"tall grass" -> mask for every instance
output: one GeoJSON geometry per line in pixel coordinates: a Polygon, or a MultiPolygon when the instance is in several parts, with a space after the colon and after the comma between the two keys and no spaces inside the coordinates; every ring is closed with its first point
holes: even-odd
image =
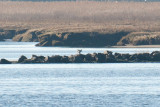
{"type": "Polygon", "coordinates": [[[129,28],[133,29],[142,30],[159,29],[160,23],[160,13],[159,15],[160,7],[160,3],[158,2],[147,2],[149,3],[141,2],[96,2],[92,1],[66,2],[14,2],[8,1],[6,2],[0,2],[0,20],[1,26],[6,26],[4,25],[12,26],[16,25],[23,26],[52,27],[50,26],[55,27],[59,29],[63,26],[64,28],[70,26],[68,27],[74,28],[75,26],[83,29],[84,25],[87,28],[93,27],[100,28],[109,28],[120,29],[118,28],[124,29],[129,28]]]}

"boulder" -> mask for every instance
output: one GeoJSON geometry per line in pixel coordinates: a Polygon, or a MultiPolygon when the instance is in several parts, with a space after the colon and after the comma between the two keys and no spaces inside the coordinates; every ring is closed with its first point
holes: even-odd
{"type": "Polygon", "coordinates": [[[112,55],[113,52],[111,51],[106,51],[108,50],[104,51],[104,54],[107,55],[112,55]]]}
{"type": "MultiPolygon", "coordinates": [[[[116,62],[115,54],[114,56],[112,51],[105,51],[104,53],[106,56],[106,60],[107,64],[109,62],[116,62]]],[[[116,54],[117,54],[117,53],[116,52],[116,54]]]]}
{"type": "Polygon", "coordinates": [[[150,59],[150,54],[148,53],[139,53],[141,54],[137,54],[137,59],[141,61],[150,61],[151,57],[150,59]]]}
{"type": "Polygon", "coordinates": [[[137,61],[137,54],[132,54],[129,58],[129,60],[133,61],[137,61]]]}
{"type": "Polygon", "coordinates": [[[97,53],[92,53],[94,54],[91,54],[93,61],[94,62],[96,62],[97,53]]]}
{"type": "Polygon", "coordinates": [[[62,56],[56,55],[55,56],[49,57],[50,56],[45,57],[44,61],[48,63],[61,63],[62,61],[62,56]]]}
{"type": "Polygon", "coordinates": [[[96,62],[101,63],[105,63],[106,61],[106,55],[101,53],[98,53],[95,58],[96,60],[96,62]]]}
{"type": "Polygon", "coordinates": [[[36,61],[38,58],[38,56],[34,55],[32,55],[31,60],[36,61]]]}
{"type": "Polygon", "coordinates": [[[27,59],[27,57],[23,55],[18,59],[18,63],[20,63],[27,59]]]}
{"type": "Polygon", "coordinates": [[[69,60],[70,62],[79,63],[83,63],[84,62],[84,58],[85,56],[81,54],[77,54],[79,55],[73,55],[69,56],[69,60]]]}
{"type": "Polygon", "coordinates": [[[155,51],[151,53],[151,60],[154,61],[160,61],[160,51],[155,51]]]}
{"type": "Polygon", "coordinates": [[[44,56],[40,56],[32,55],[32,56],[30,60],[35,63],[44,63],[45,61],[45,57],[44,56]]]}
{"type": "Polygon", "coordinates": [[[86,54],[84,58],[84,62],[88,63],[92,63],[94,60],[94,59],[91,54],[86,54]]]}
{"type": "Polygon", "coordinates": [[[64,63],[69,63],[69,60],[68,56],[63,56],[61,60],[63,64],[64,63]]]}
{"type": "Polygon", "coordinates": [[[132,55],[128,54],[121,54],[122,58],[125,59],[130,59],[128,58],[132,55]]]}
{"type": "Polygon", "coordinates": [[[26,64],[27,63],[36,63],[36,62],[30,59],[25,59],[22,63],[26,64]]]}
{"type": "Polygon", "coordinates": [[[62,56],[56,55],[54,56],[52,56],[53,62],[58,63],[62,62],[62,56]]]}
{"type": "Polygon", "coordinates": [[[1,59],[0,64],[11,64],[11,62],[5,59],[1,59]]]}
{"type": "Polygon", "coordinates": [[[123,55],[119,53],[115,53],[114,55],[116,59],[122,59],[123,57],[121,56],[123,55]]]}
{"type": "Polygon", "coordinates": [[[129,62],[129,59],[131,55],[129,54],[121,54],[122,60],[124,60],[120,62],[129,62]]]}
{"type": "Polygon", "coordinates": [[[115,55],[106,55],[106,61],[107,63],[111,63],[116,62],[116,60],[114,56],[115,55]]]}
{"type": "Polygon", "coordinates": [[[49,63],[51,59],[50,58],[48,55],[46,58],[45,56],[44,62],[45,62],[49,63]]]}

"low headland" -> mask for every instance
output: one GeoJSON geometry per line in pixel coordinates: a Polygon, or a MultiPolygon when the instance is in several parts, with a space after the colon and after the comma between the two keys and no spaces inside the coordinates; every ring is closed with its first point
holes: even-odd
{"type": "Polygon", "coordinates": [[[51,56],[40,56],[32,55],[32,56],[29,60],[26,56],[22,55],[17,61],[9,61],[5,59],[1,59],[0,62],[0,64],[25,64],[44,63],[130,63],[147,62],[160,62],[160,51],[155,51],[151,53],[144,53],[128,54],[114,53],[111,51],[106,51],[103,53],[95,53],[89,54],[91,53],[85,54],[83,54],[79,53],[74,55],[66,56],[55,55],[51,56]]]}
{"type": "Polygon", "coordinates": [[[82,30],[80,31],[65,31],[57,32],[53,30],[45,29],[1,29],[0,32],[0,41],[4,41],[7,39],[12,39],[13,41],[20,42],[40,42],[36,44],[36,46],[49,47],[61,46],[64,47],[131,47],[129,48],[136,47],[140,47],[138,46],[145,47],[160,47],[157,45],[160,45],[160,32],[156,31],[146,32],[147,31],[142,32],[126,30],[125,29],[117,31],[115,30],[112,31],[108,30],[102,32],[100,29],[98,29],[91,31],[82,30]]]}

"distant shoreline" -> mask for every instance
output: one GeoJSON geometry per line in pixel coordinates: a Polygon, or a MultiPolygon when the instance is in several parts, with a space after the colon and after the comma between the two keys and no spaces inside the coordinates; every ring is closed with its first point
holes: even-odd
{"type": "Polygon", "coordinates": [[[160,48],[160,45],[134,45],[136,46],[132,45],[128,45],[124,46],[112,46],[108,48],[160,48]]]}

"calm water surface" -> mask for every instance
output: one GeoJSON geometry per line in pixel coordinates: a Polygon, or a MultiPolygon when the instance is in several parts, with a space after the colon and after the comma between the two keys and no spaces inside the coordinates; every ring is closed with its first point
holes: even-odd
{"type": "MultiPolygon", "coordinates": [[[[160,103],[160,63],[112,63],[108,64],[20,64],[4,65],[0,65],[0,107],[159,107],[160,103]]],[[[23,54],[29,57],[33,54],[45,55],[60,54],[67,55],[76,53],[77,48],[46,48],[38,47],[34,48],[34,43],[12,43],[8,42],[6,46],[4,42],[0,42],[0,57],[11,59],[17,58],[23,54]]],[[[129,49],[111,48],[106,50],[111,50],[115,52],[127,53],[142,52],[151,52],[155,50],[159,50],[159,48],[155,48],[151,49],[147,48],[135,49],[129,49]]],[[[84,48],[84,53],[95,52],[103,52],[107,48],[84,48]]]]}

